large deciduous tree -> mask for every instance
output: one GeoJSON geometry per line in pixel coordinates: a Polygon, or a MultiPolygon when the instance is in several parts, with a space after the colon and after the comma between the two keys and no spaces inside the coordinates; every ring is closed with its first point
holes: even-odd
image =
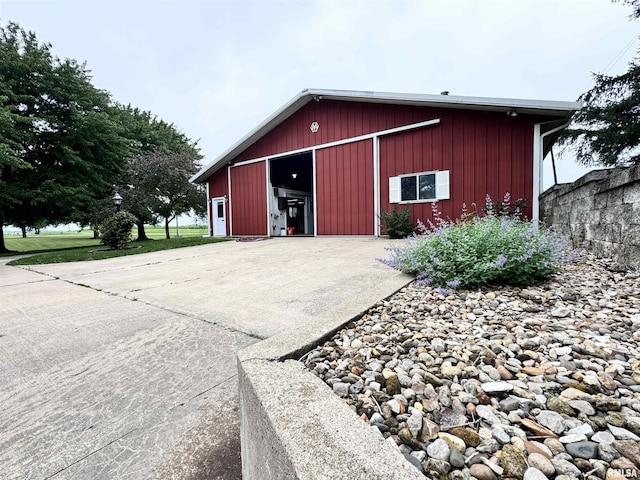
{"type": "Polygon", "coordinates": [[[9,86],[4,82],[0,81],[0,253],[6,252],[7,250],[4,244],[3,229],[8,217],[9,210],[13,208],[17,205],[17,196],[19,192],[18,187],[7,181],[8,173],[11,169],[17,171],[30,168],[29,164],[22,160],[19,155],[20,147],[18,140],[19,136],[16,126],[20,119],[11,107],[7,104],[9,91],[9,86]]]}
{"type": "MultiPolygon", "coordinates": [[[[123,208],[132,213],[137,219],[138,241],[148,240],[144,227],[145,223],[154,224],[158,222],[160,216],[165,216],[155,209],[158,205],[156,199],[156,192],[150,187],[154,185],[153,170],[161,153],[168,155],[182,155],[190,158],[193,164],[201,159],[197,143],[191,140],[174,125],[159,119],[149,112],[140,110],[129,106],[119,106],[121,119],[130,149],[130,154],[118,189],[123,198],[123,208]],[[145,164],[146,160],[152,161],[150,165],[145,164]]],[[[202,207],[193,204],[194,210],[204,209],[204,199],[202,207]]]]}
{"type": "Polygon", "coordinates": [[[631,13],[630,18],[635,19],[633,18],[637,19],[640,18],[640,1],[638,0],[614,0],[614,2],[617,1],[621,1],[621,3],[631,6],[633,10],[632,11],[632,15],[631,13]]]}
{"type": "Polygon", "coordinates": [[[170,239],[169,224],[177,215],[189,212],[193,212],[197,215],[201,216],[205,214],[206,204],[206,195],[201,186],[195,185],[189,182],[189,178],[199,170],[199,157],[185,153],[176,153],[155,149],[129,158],[125,169],[128,186],[124,191],[123,197],[127,199],[128,208],[136,215],[147,215],[155,220],[159,217],[164,218],[166,238],[170,239]]]}
{"type": "MultiPolygon", "coordinates": [[[[79,219],[101,199],[108,196],[117,180],[129,150],[126,139],[122,134],[123,125],[115,114],[108,92],[97,89],[92,85],[90,73],[86,66],[69,59],[62,60],[52,55],[50,44],[39,43],[34,33],[25,31],[13,22],[0,28],[0,187],[0,224],[30,225],[63,223],[79,219]]],[[[0,236],[0,251],[5,251],[4,242],[0,236]]]]}
{"type": "MultiPolygon", "coordinates": [[[[563,133],[563,144],[572,144],[575,148],[577,161],[585,165],[600,165],[607,166],[626,165],[640,162],[640,58],[636,57],[630,62],[628,70],[621,75],[613,76],[602,74],[594,74],[595,86],[579,97],[586,105],[574,116],[572,126],[563,133]]],[[[634,9],[631,18],[636,19],[640,18],[640,0],[621,0],[634,9]]]]}

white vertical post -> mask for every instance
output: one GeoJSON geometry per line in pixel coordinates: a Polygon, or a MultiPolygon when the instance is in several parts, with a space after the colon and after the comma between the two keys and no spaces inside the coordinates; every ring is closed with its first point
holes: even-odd
{"type": "Polygon", "coordinates": [[[231,178],[231,166],[229,166],[228,169],[228,193],[229,191],[228,197],[229,219],[229,237],[233,236],[232,210],[232,201],[231,178]]]}
{"type": "Polygon", "coordinates": [[[374,236],[379,237],[380,235],[380,167],[379,144],[379,136],[373,136],[373,171],[374,193],[374,236]]]}
{"type": "Polygon", "coordinates": [[[533,153],[533,177],[532,210],[532,222],[537,223],[539,219],[539,196],[541,192],[542,180],[542,147],[541,128],[541,124],[534,124],[533,153]]]}
{"type": "Polygon", "coordinates": [[[207,223],[208,236],[211,237],[213,236],[213,232],[211,208],[210,188],[210,184],[209,180],[207,180],[206,185],[207,199],[206,197],[207,207],[207,213],[208,225],[207,223]]]}
{"type": "Polygon", "coordinates": [[[266,190],[266,213],[267,219],[266,234],[267,238],[271,236],[271,220],[270,216],[271,204],[270,197],[271,199],[270,174],[270,160],[267,158],[265,161],[266,190]]]}
{"type": "Polygon", "coordinates": [[[316,150],[315,147],[312,151],[312,167],[313,189],[313,205],[314,227],[314,236],[318,236],[318,231],[317,227],[318,223],[317,208],[317,183],[316,160],[316,150]]]}

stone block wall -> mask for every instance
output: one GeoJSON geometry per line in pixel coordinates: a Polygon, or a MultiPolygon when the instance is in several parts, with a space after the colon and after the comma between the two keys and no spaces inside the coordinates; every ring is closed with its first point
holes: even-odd
{"type": "Polygon", "coordinates": [[[540,220],[547,225],[551,225],[568,236],[576,248],[585,245],[599,255],[613,259],[622,266],[628,268],[640,269],[640,164],[630,167],[622,167],[592,171],[570,184],[557,185],[544,192],[540,198],[540,220]]]}

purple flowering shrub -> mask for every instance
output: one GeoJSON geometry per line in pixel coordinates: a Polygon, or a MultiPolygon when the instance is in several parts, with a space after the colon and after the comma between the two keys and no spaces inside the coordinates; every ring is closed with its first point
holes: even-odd
{"type": "Polygon", "coordinates": [[[509,216],[519,218],[521,218],[529,204],[528,200],[522,198],[512,201],[510,193],[506,193],[502,200],[503,201],[492,201],[488,194],[485,199],[485,205],[482,210],[484,215],[490,214],[498,216],[509,216]]]}
{"type": "MultiPolygon", "coordinates": [[[[569,247],[568,239],[555,231],[533,223],[521,220],[518,215],[505,215],[485,207],[486,215],[465,215],[463,210],[463,219],[454,221],[443,219],[435,202],[433,208],[434,220],[425,225],[419,222],[418,233],[406,239],[403,245],[389,248],[390,257],[382,262],[403,272],[415,275],[419,283],[432,285],[445,295],[448,289],[465,288],[488,284],[530,285],[548,278],[559,271],[562,266],[572,261],[575,254],[569,247]]],[[[494,204],[487,195],[487,205],[494,204]]],[[[503,204],[510,200],[507,193],[503,204]]]]}

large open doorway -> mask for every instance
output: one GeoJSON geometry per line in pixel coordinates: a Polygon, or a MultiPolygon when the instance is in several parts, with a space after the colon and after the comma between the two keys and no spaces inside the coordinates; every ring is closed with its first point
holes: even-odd
{"type": "Polygon", "coordinates": [[[314,235],[314,208],[313,201],[314,193],[312,152],[303,153],[269,160],[270,183],[269,206],[270,232],[271,236],[292,235],[314,235]]]}

